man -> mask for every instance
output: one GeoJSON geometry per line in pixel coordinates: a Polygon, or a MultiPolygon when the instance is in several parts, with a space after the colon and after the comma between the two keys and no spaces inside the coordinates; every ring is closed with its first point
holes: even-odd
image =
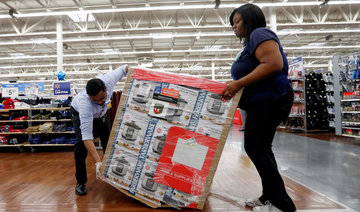
{"type": "Polygon", "coordinates": [[[77,182],[75,189],[76,194],[81,195],[86,195],[87,190],[85,185],[87,181],[86,166],[86,159],[88,152],[97,164],[101,162],[100,157],[96,150],[94,143],[94,137],[100,137],[101,142],[104,154],[110,133],[110,131],[105,115],[106,111],[111,107],[111,102],[110,98],[112,94],[114,86],[128,73],[128,66],[124,65],[102,76],[92,79],[87,82],[86,88],[82,89],[80,93],[76,96],[74,98],[71,105],[72,120],[77,139],[74,148],[74,155],[76,170],[76,174],[75,174],[77,182]]]}

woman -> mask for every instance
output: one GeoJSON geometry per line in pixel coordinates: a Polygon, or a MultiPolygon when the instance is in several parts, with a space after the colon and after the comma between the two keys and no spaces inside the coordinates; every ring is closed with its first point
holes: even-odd
{"type": "Polygon", "coordinates": [[[230,17],[230,22],[233,28],[235,35],[243,42],[244,48],[233,63],[231,70],[233,81],[228,82],[228,86],[223,90],[222,97],[224,101],[230,100],[240,89],[244,87],[243,94],[239,104],[240,108],[247,112],[246,127],[244,133],[244,143],[246,152],[254,164],[261,178],[263,191],[261,196],[253,200],[246,201],[246,205],[253,207],[253,211],[282,211],[291,212],[296,211],[296,207],[287,193],[281,176],[278,171],[276,161],[272,149],[272,144],[276,129],[280,122],[288,117],[291,108],[293,103],[293,91],[290,83],[287,77],[288,67],[287,59],[284,53],[279,40],[275,33],[270,30],[265,28],[266,24],[264,14],[258,6],[251,4],[246,4],[233,11],[230,17]]]}

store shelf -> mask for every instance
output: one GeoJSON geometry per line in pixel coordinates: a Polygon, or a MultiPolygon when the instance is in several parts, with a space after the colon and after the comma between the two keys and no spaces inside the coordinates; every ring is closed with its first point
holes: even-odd
{"type": "Polygon", "coordinates": [[[67,131],[63,132],[1,132],[0,135],[18,135],[25,134],[23,135],[27,134],[29,135],[40,134],[72,134],[76,132],[74,131],[67,131]]]}
{"type": "Polygon", "coordinates": [[[355,114],[359,113],[360,115],[360,111],[342,111],[342,113],[348,113],[355,114]]]}
{"type": "MultiPolygon", "coordinates": [[[[72,122],[70,118],[57,119],[51,119],[49,114],[55,111],[69,111],[70,107],[63,107],[59,108],[51,107],[40,107],[36,108],[32,108],[12,109],[0,109],[0,112],[13,113],[20,111],[26,111],[28,119],[39,112],[47,111],[42,115],[46,115],[43,119],[23,120],[0,120],[3,125],[7,125],[19,122],[23,123],[27,122],[28,128],[41,124],[46,123],[51,123],[55,124],[61,122],[72,122]]],[[[39,131],[33,132],[28,132],[25,131],[21,132],[0,132],[0,135],[3,135],[13,137],[22,137],[22,139],[27,137],[29,140],[32,136],[39,135],[44,135],[50,139],[55,138],[60,136],[73,137],[76,131],[52,132],[54,131],[48,132],[43,132],[39,131]]],[[[73,144],[57,144],[53,143],[49,144],[31,144],[28,142],[17,145],[0,145],[0,147],[18,147],[20,150],[20,152],[24,151],[24,148],[30,148],[31,152],[35,152],[36,148],[43,147],[70,147],[75,145],[73,144]]],[[[73,124],[66,123],[67,127],[73,124]]],[[[51,118],[55,118],[55,116],[51,116],[51,118]]]]}
{"type": "Polygon", "coordinates": [[[290,77],[289,79],[292,81],[304,81],[304,78],[302,77],[290,77]]]}
{"type": "Polygon", "coordinates": [[[74,144],[35,144],[24,143],[15,145],[6,144],[0,145],[0,148],[4,148],[19,147],[42,147],[40,146],[45,147],[43,146],[50,147],[59,146],[63,147],[70,146],[74,146],[74,144]]]}
{"type": "Polygon", "coordinates": [[[291,115],[290,113],[289,118],[305,118],[306,116],[306,115],[292,114],[291,115]]]}
{"type": "Polygon", "coordinates": [[[305,100],[294,100],[294,103],[300,103],[304,104],[305,102],[305,100]]]}
{"type": "Polygon", "coordinates": [[[39,110],[54,111],[58,111],[67,110],[71,108],[69,107],[62,107],[60,108],[29,108],[13,109],[0,109],[0,112],[18,111],[29,110],[39,110]]]}
{"type": "Polygon", "coordinates": [[[343,124],[348,125],[346,124],[351,125],[360,125],[360,122],[353,122],[343,121],[342,124],[345,125],[343,124]]]}
{"type": "Polygon", "coordinates": [[[341,102],[349,102],[356,101],[360,101],[360,99],[342,99],[341,102]]]}
{"type": "Polygon", "coordinates": [[[63,132],[30,132],[25,134],[32,134],[30,135],[39,134],[72,134],[76,132],[74,131],[67,131],[63,132]]]}
{"type": "Polygon", "coordinates": [[[359,138],[360,138],[360,136],[356,135],[342,134],[342,136],[350,137],[359,138]]]}
{"type": "Polygon", "coordinates": [[[341,128],[346,129],[351,129],[356,130],[360,130],[360,127],[348,127],[344,126],[341,128]]]}
{"type": "Polygon", "coordinates": [[[39,147],[46,146],[50,147],[57,146],[74,146],[74,144],[25,144],[22,146],[29,147],[39,147]]]}
{"type": "Polygon", "coordinates": [[[71,119],[60,119],[58,120],[26,120],[29,122],[62,122],[65,121],[63,122],[67,121],[71,121],[71,119]]]}
{"type": "Polygon", "coordinates": [[[0,135],[15,135],[28,134],[26,132],[0,132],[0,135]]]}
{"type": "Polygon", "coordinates": [[[296,92],[304,92],[304,89],[300,89],[296,88],[298,89],[293,89],[295,93],[296,92]]]}
{"type": "Polygon", "coordinates": [[[58,122],[67,121],[71,121],[71,119],[60,119],[58,120],[0,120],[0,122],[12,123],[16,122],[14,123],[19,122],[58,122]]]}
{"type": "Polygon", "coordinates": [[[2,144],[1,146],[0,144],[0,148],[4,148],[15,147],[20,147],[24,145],[22,144],[13,145],[7,144],[2,144]]]}

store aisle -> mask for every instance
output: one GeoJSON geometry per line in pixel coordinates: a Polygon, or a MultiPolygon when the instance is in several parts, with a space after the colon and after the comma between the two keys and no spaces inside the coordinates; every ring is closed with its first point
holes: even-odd
{"type": "MultiPolygon", "coordinates": [[[[69,151],[65,152],[46,152],[26,153],[0,151],[0,211],[154,211],[151,208],[129,197],[107,184],[95,179],[95,167],[92,160],[88,160],[88,194],[84,196],[75,196],[74,187],[75,183],[74,174],[73,153],[69,151]]],[[[357,201],[360,195],[355,193],[360,190],[358,184],[353,183],[349,185],[344,181],[358,179],[358,165],[356,155],[352,157],[347,154],[358,154],[352,146],[342,145],[285,133],[278,133],[274,147],[282,173],[288,176],[284,180],[289,194],[294,200],[299,212],[327,211],[336,212],[354,212],[348,206],[357,201]],[[326,197],[337,199],[337,202],[326,197]]],[[[244,207],[243,200],[260,194],[261,190],[259,178],[253,165],[243,151],[242,134],[235,126],[231,131],[218,167],[209,196],[203,211],[251,211],[251,208],[244,207]]],[[[169,211],[178,211],[174,209],[161,209],[162,212],[169,211]]],[[[185,210],[189,211],[199,211],[197,210],[185,210]]]]}
{"type": "Polygon", "coordinates": [[[276,141],[274,147],[275,154],[279,161],[281,173],[300,183],[305,185],[337,201],[360,212],[360,147],[358,146],[332,142],[286,133],[277,132],[276,141]]]}
{"type": "MultiPolygon", "coordinates": [[[[277,132],[273,144],[273,148],[281,174],[323,195],[357,211],[360,211],[360,146],[334,142],[302,136],[291,133],[277,132]]],[[[227,141],[228,145],[236,146],[236,142],[239,141],[238,148],[242,155],[246,155],[242,142],[242,132],[238,132],[236,124],[227,141]]],[[[321,137],[320,133],[317,137],[321,137]]]]}

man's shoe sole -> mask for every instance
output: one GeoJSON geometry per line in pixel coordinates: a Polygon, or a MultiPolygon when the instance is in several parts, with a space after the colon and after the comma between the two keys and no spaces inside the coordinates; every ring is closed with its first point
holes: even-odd
{"type": "Polygon", "coordinates": [[[87,192],[83,193],[79,192],[75,190],[75,193],[78,195],[82,196],[87,194],[87,192]]]}

